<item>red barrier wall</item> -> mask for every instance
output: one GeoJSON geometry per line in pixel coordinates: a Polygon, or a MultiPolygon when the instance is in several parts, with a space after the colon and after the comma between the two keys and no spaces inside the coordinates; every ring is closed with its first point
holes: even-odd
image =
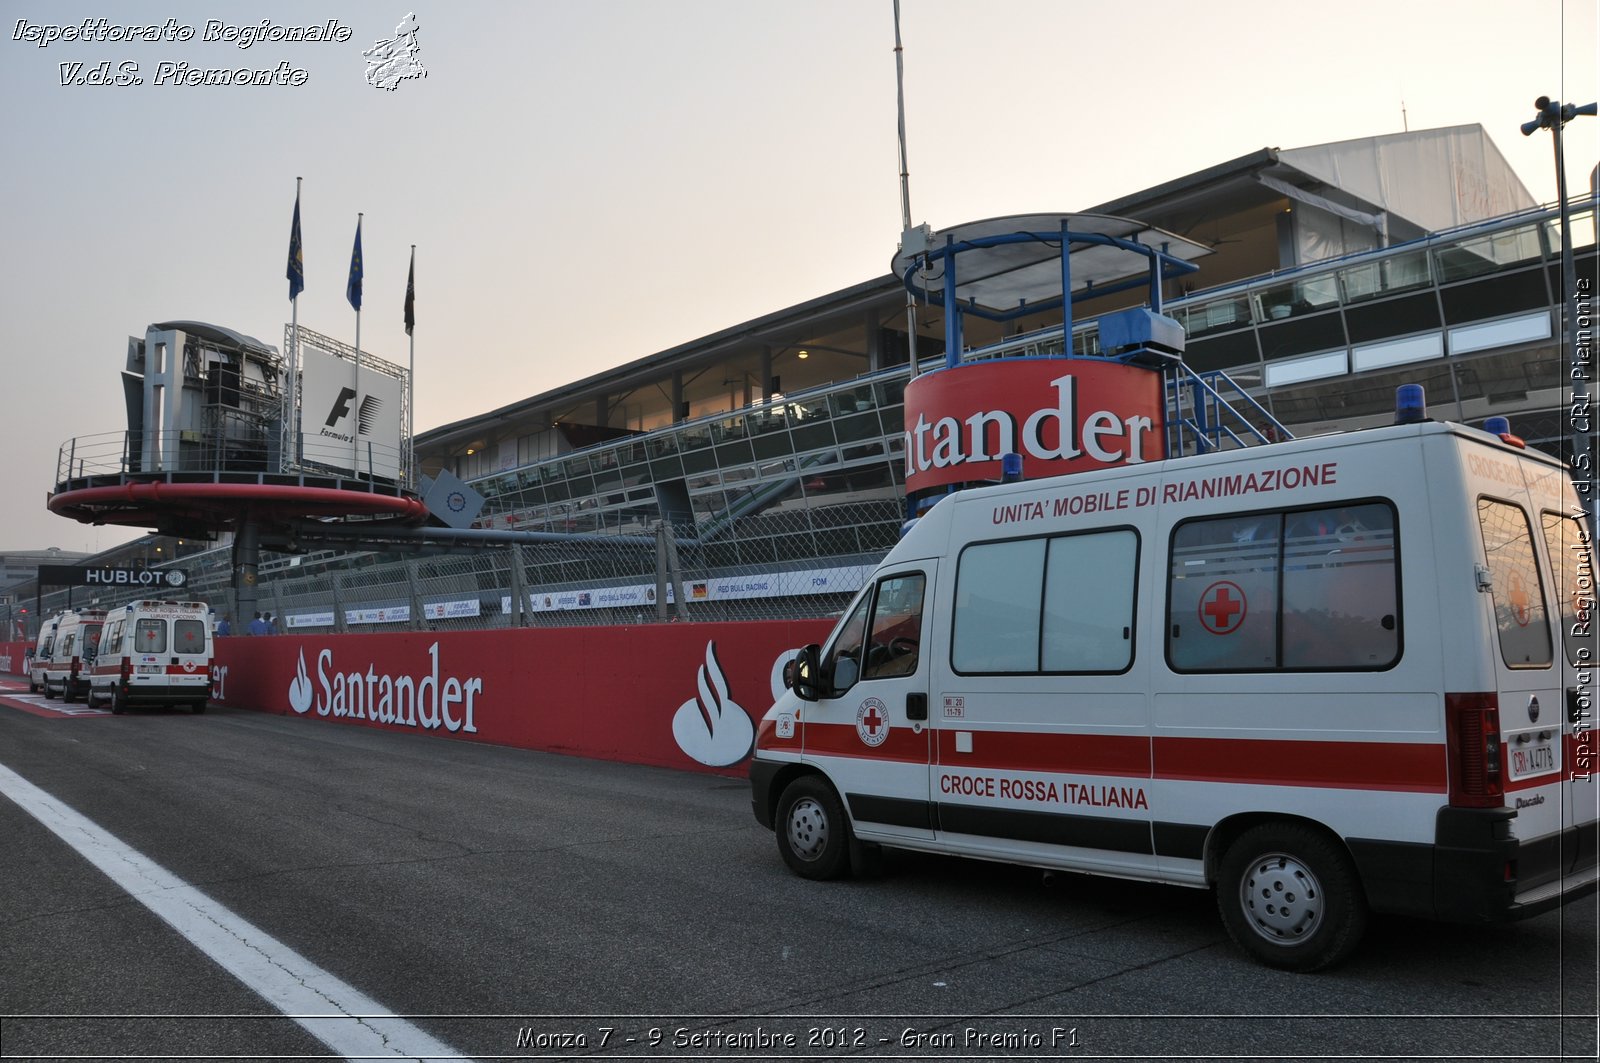
{"type": "Polygon", "coordinates": [[[0,642],[0,674],[21,676],[26,675],[25,664],[25,652],[34,645],[30,642],[16,641],[18,642],[0,642]]]}
{"type": "Polygon", "coordinates": [[[832,621],[661,624],[638,627],[591,627],[300,636],[232,637],[217,640],[211,695],[217,703],[353,726],[376,727],[613,760],[741,775],[752,745],[755,724],[772,704],[777,671],[793,649],[825,638],[832,621]]]}

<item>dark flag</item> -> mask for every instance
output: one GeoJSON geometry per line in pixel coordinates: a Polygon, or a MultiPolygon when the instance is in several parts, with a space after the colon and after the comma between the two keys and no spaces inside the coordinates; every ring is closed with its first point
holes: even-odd
{"type": "Polygon", "coordinates": [[[298,189],[294,208],[287,264],[287,278],[289,282],[289,297],[292,302],[304,288],[303,258],[301,238],[299,196],[298,189]]]}
{"type": "Polygon", "coordinates": [[[358,217],[358,225],[354,242],[347,286],[347,299],[355,310],[359,312],[361,308],[363,271],[361,243],[361,223],[358,217]]]}
{"type": "Polygon", "coordinates": [[[404,305],[404,320],[405,330],[408,335],[412,334],[415,321],[414,310],[415,297],[414,292],[414,265],[415,253],[413,247],[412,252],[404,305]]]}

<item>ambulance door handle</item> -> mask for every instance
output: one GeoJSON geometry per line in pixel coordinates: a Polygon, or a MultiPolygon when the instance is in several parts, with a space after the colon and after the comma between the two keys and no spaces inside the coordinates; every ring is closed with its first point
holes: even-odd
{"type": "Polygon", "coordinates": [[[928,717],[928,702],[926,693],[915,692],[906,694],[906,718],[910,721],[926,721],[928,717]]]}

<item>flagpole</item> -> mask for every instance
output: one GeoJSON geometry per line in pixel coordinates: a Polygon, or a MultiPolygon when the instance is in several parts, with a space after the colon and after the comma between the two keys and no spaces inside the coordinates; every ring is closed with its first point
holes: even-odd
{"type": "MultiPolygon", "coordinates": [[[[355,366],[354,385],[357,416],[352,419],[352,433],[353,469],[359,477],[360,463],[360,430],[359,412],[361,396],[360,376],[361,372],[360,326],[361,322],[361,298],[358,293],[355,307],[356,313],[355,338],[355,366]]],[[[358,212],[358,225],[356,239],[358,250],[360,243],[363,213],[358,212]]],[[[353,259],[352,272],[353,277],[356,266],[353,259]]],[[[361,266],[364,275],[364,262],[361,266]]]]}
{"type": "MultiPolygon", "coordinates": [[[[297,467],[300,463],[300,426],[298,410],[298,327],[297,316],[299,291],[295,291],[291,299],[291,334],[288,367],[289,374],[288,389],[289,452],[287,456],[297,467]]],[[[298,218],[302,179],[297,175],[296,184],[296,217],[298,218]]],[[[280,457],[280,472],[283,461],[280,457]]]]}
{"type": "Polygon", "coordinates": [[[408,275],[407,301],[408,319],[406,325],[409,349],[407,389],[407,422],[406,426],[407,440],[408,468],[412,486],[415,487],[417,480],[415,461],[414,431],[415,383],[414,375],[415,355],[414,320],[414,291],[415,245],[411,245],[411,257],[408,275]]]}

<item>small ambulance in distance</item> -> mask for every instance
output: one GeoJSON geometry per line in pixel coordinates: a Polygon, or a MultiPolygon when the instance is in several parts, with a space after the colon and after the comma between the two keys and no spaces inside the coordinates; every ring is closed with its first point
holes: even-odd
{"type": "Polygon", "coordinates": [[[1565,466],[1509,436],[1427,421],[956,492],[913,523],[848,609],[825,645],[806,647],[791,666],[792,686],[760,722],[750,773],[755,813],[795,872],[819,880],[843,874],[878,847],[899,847],[1214,890],[1228,935],[1260,963],[1308,971],[1341,961],[1357,947],[1370,910],[1470,923],[1526,917],[1595,891],[1600,788],[1596,780],[1594,574],[1591,534],[1565,466]]]}
{"type": "Polygon", "coordinates": [[[113,713],[121,714],[135,704],[187,705],[193,713],[204,713],[209,699],[213,646],[209,607],[201,602],[141,600],[109,613],[102,630],[99,651],[90,674],[88,703],[109,702],[113,713]]]}
{"type": "Polygon", "coordinates": [[[44,672],[43,688],[46,699],[53,699],[59,693],[64,702],[71,702],[88,689],[88,666],[96,654],[105,613],[99,610],[69,611],[58,615],[52,648],[44,672]]]}
{"type": "Polygon", "coordinates": [[[56,631],[59,620],[65,614],[65,610],[50,619],[42,622],[34,650],[29,661],[29,693],[37,693],[45,690],[45,678],[54,646],[56,631]]]}

